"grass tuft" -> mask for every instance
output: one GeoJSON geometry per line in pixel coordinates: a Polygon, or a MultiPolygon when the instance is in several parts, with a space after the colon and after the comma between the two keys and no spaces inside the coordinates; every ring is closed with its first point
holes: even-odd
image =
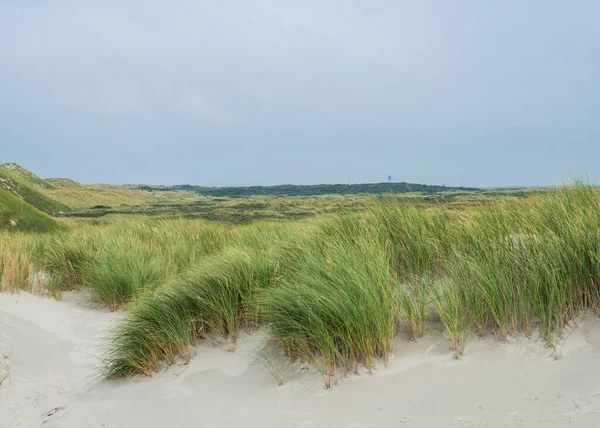
{"type": "Polygon", "coordinates": [[[337,243],[307,242],[304,247],[297,248],[292,256],[300,261],[292,275],[283,278],[279,286],[270,290],[264,297],[265,317],[270,323],[272,337],[277,341],[288,357],[312,362],[317,367],[321,366],[326,386],[337,366],[345,373],[360,364],[372,367],[376,358],[386,359],[390,353],[395,324],[393,314],[393,292],[389,278],[387,258],[383,247],[374,241],[362,240],[353,244],[337,243]]]}

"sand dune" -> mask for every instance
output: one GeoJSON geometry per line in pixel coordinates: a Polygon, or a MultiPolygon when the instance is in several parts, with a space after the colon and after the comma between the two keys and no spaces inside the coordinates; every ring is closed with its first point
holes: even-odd
{"type": "Polygon", "coordinates": [[[577,326],[566,332],[559,349],[562,358],[555,359],[552,351],[539,340],[519,337],[505,341],[492,337],[481,340],[472,335],[463,360],[454,360],[439,332],[430,330],[423,339],[413,343],[398,337],[395,344],[395,358],[375,370],[339,379],[332,389],[325,391],[320,375],[308,367],[291,367],[284,387],[278,387],[274,379],[263,371],[254,358],[254,350],[263,343],[261,333],[242,337],[235,351],[229,352],[215,340],[201,344],[190,364],[174,366],[152,377],[139,377],[128,381],[91,383],[102,334],[119,315],[88,307],[78,295],[66,294],[62,302],[22,294],[18,295],[0,295],[0,352],[10,360],[10,378],[0,388],[0,427],[7,427],[200,427],[244,426],[249,427],[509,427],[600,427],[600,321],[590,313],[583,316],[577,326]]]}

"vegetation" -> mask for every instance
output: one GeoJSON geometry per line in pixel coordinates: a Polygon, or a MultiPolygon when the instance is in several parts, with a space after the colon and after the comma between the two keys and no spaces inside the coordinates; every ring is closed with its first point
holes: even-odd
{"type": "MultiPolygon", "coordinates": [[[[565,325],[586,308],[600,310],[600,189],[579,183],[550,190],[490,197],[484,192],[447,201],[415,195],[370,198],[346,196],[312,197],[330,208],[332,199],[344,202],[309,218],[286,221],[255,221],[243,225],[169,216],[113,215],[95,219],[61,219],[59,228],[57,222],[5,190],[0,195],[12,209],[9,219],[20,208],[19,225],[36,224],[17,233],[10,227],[0,233],[0,262],[1,290],[12,291],[21,288],[38,292],[44,287],[57,297],[63,290],[87,287],[111,309],[124,308],[127,313],[108,335],[100,374],[106,377],[121,377],[141,373],[148,374],[178,358],[189,359],[198,339],[212,334],[222,336],[234,345],[241,330],[266,326],[269,344],[258,357],[281,384],[284,375],[275,364],[278,359],[309,362],[322,373],[326,387],[336,372],[346,373],[389,357],[394,335],[403,328],[414,341],[422,335],[428,321],[440,327],[457,359],[465,352],[470,334],[528,335],[537,329],[549,346],[555,347],[565,325]],[[28,223],[25,213],[32,211],[40,218],[28,223]],[[47,220],[52,227],[39,226],[47,220]],[[357,204],[343,205],[350,199],[357,204]]],[[[254,198],[216,202],[286,207],[302,198],[254,198]]]]}
{"type": "Polygon", "coordinates": [[[336,184],[304,185],[251,186],[247,187],[212,187],[185,185],[171,186],[139,186],[140,190],[157,191],[167,191],[178,190],[193,191],[205,196],[243,198],[254,196],[304,196],[337,195],[373,194],[396,193],[410,193],[414,192],[427,193],[434,193],[456,191],[480,191],[475,188],[455,187],[437,186],[403,182],[399,183],[387,183],[336,184]]]}
{"type": "Polygon", "coordinates": [[[27,203],[48,214],[55,215],[68,212],[69,210],[68,206],[53,199],[44,193],[44,189],[48,189],[53,188],[51,184],[47,183],[42,179],[29,171],[13,163],[8,163],[4,164],[0,164],[0,188],[10,192],[27,203]]]}
{"type": "MultiPolygon", "coordinates": [[[[490,329],[504,335],[530,332],[536,327],[551,346],[567,322],[585,307],[599,307],[598,281],[600,238],[597,229],[600,195],[595,188],[578,185],[518,202],[496,202],[463,211],[450,211],[443,207],[404,205],[394,201],[375,201],[367,212],[320,218],[313,221],[270,225],[272,237],[264,240],[259,253],[239,253],[240,235],[173,284],[158,289],[133,305],[122,328],[114,330],[108,342],[106,373],[112,377],[150,371],[178,355],[185,357],[197,338],[212,332],[235,340],[240,325],[268,324],[273,339],[288,358],[309,361],[322,372],[327,385],[336,369],[355,370],[360,363],[371,367],[375,359],[388,357],[393,337],[398,328],[406,328],[414,339],[421,335],[428,312],[438,318],[457,358],[463,353],[471,330],[483,335],[490,329]]],[[[254,226],[244,229],[244,239],[260,239],[254,226]]]]}
{"type": "Polygon", "coordinates": [[[386,359],[391,350],[391,342],[395,329],[395,321],[393,315],[393,286],[389,280],[386,254],[383,247],[365,237],[352,244],[345,240],[324,242],[319,240],[311,240],[293,250],[288,256],[292,258],[294,267],[289,274],[283,277],[280,284],[264,295],[264,317],[270,324],[272,337],[276,339],[288,357],[313,362],[322,372],[326,385],[330,384],[330,377],[338,365],[345,372],[356,370],[360,363],[372,368],[375,358],[386,359]]]}
{"type": "Polygon", "coordinates": [[[220,188],[184,185],[176,186],[121,185],[103,184],[82,184],[68,178],[52,178],[44,179],[17,165],[11,163],[0,165],[0,185],[41,210],[52,215],[82,218],[99,218],[107,215],[128,214],[196,218],[233,223],[246,223],[256,220],[299,219],[348,210],[357,211],[363,210],[369,199],[374,195],[396,198],[404,202],[418,200],[432,204],[452,204],[458,207],[489,201],[490,197],[511,200],[529,196],[534,191],[529,189],[509,189],[487,190],[402,183],[388,183],[345,185],[289,186],[263,186],[220,188]]]}
{"type": "Polygon", "coordinates": [[[6,190],[0,188],[0,230],[28,231],[47,232],[54,229],[58,226],[55,220],[6,190]]]}
{"type": "MultiPolygon", "coordinates": [[[[76,188],[61,188],[45,191],[49,196],[69,205],[72,210],[63,216],[82,218],[98,218],[115,214],[164,216],[194,218],[233,223],[247,223],[258,220],[294,220],[313,217],[318,215],[351,211],[363,211],[373,197],[367,194],[306,196],[252,196],[245,198],[213,197],[200,195],[194,192],[169,190],[149,192],[127,187],[96,185],[86,185],[76,188]]],[[[376,196],[386,199],[393,199],[404,203],[418,201],[433,205],[445,204],[459,209],[478,204],[484,204],[493,199],[516,200],[532,194],[531,190],[510,190],[505,191],[481,191],[447,192],[427,194],[414,193],[386,194],[376,196]]]]}
{"type": "MultiPolygon", "coordinates": [[[[215,221],[224,221],[230,223],[249,223],[256,220],[300,219],[326,213],[348,209],[357,210],[364,208],[367,198],[359,196],[335,196],[284,198],[268,197],[253,197],[245,199],[213,198],[202,197],[196,194],[191,195],[181,192],[158,192],[154,193],[132,190],[110,191],[110,195],[119,192],[119,197],[128,203],[115,204],[114,196],[105,195],[107,199],[103,200],[103,204],[89,205],[84,208],[75,208],[66,216],[84,218],[97,218],[117,214],[127,214],[180,217],[192,219],[198,218],[215,221]],[[140,194],[145,197],[151,196],[154,200],[146,201],[142,198],[137,199],[140,194]],[[160,195],[155,198],[151,195],[160,195]]],[[[73,192],[75,200],[80,195],[81,201],[100,202],[95,191],[86,188],[73,192]]]]}
{"type": "Polygon", "coordinates": [[[0,165],[0,171],[6,175],[10,175],[14,179],[28,185],[29,186],[36,189],[52,189],[54,186],[46,180],[41,178],[32,172],[24,168],[17,164],[13,163],[5,163],[0,165]]]}

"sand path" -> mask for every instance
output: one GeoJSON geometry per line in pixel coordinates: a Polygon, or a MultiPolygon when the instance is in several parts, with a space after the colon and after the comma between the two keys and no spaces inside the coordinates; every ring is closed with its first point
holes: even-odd
{"type": "Polygon", "coordinates": [[[267,427],[600,427],[600,321],[590,313],[583,316],[577,327],[566,333],[561,359],[555,360],[551,351],[538,340],[519,338],[502,342],[496,338],[478,339],[472,336],[463,360],[455,361],[438,333],[433,331],[414,344],[398,338],[395,349],[396,358],[373,372],[341,379],[331,390],[324,390],[319,375],[310,369],[294,370],[283,387],[278,387],[273,378],[261,371],[253,356],[253,351],[261,342],[261,334],[243,337],[234,353],[202,343],[190,364],[174,366],[150,378],[140,377],[129,381],[105,382],[93,387],[89,381],[96,358],[101,334],[119,315],[83,306],[79,296],[68,294],[59,302],[22,293],[18,295],[0,295],[0,352],[10,360],[11,379],[0,387],[0,427],[107,427],[111,428],[216,427],[230,426],[267,427]]]}

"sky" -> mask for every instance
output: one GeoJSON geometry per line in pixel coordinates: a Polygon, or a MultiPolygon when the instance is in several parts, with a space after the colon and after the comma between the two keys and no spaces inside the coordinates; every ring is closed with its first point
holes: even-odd
{"type": "Polygon", "coordinates": [[[86,183],[194,184],[216,186],[379,182],[388,180],[457,186],[526,186],[560,184],[575,176],[596,180],[600,177],[600,2],[594,0],[562,1],[552,0],[426,1],[404,0],[250,0],[246,1],[218,0],[1,0],[0,5],[0,162],[16,162],[44,177],[68,177],[86,183]]]}

